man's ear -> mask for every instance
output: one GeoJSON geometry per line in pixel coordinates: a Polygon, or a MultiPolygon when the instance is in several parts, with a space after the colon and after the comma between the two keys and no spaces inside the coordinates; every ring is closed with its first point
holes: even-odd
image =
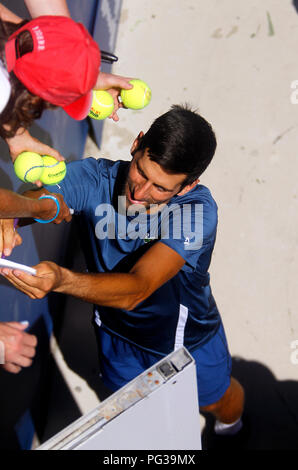
{"type": "Polygon", "coordinates": [[[185,186],[185,187],[176,195],[181,196],[185,194],[195,187],[200,181],[198,177],[195,181],[185,186]]]}
{"type": "Polygon", "coordinates": [[[144,133],[145,132],[141,131],[134,141],[131,147],[131,148],[130,152],[133,157],[138,148],[141,140],[144,135],[144,133]]]}

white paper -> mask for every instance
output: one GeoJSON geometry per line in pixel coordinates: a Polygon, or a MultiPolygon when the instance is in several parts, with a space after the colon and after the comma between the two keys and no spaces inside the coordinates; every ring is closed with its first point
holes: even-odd
{"type": "Polygon", "coordinates": [[[5,259],[0,258],[0,268],[18,269],[32,275],[36,275],[36,271],[34,268],[21,264],[5,259]]]}

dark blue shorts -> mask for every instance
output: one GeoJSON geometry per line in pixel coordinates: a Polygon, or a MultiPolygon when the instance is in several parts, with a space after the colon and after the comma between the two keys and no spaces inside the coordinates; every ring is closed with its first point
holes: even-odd
{"type": "MultiPolygon", "coordinates": [[[[138,375],[164,357],[156,355],[143,350],[108,332],[102,327],[95,326],[95,328],[99,349],[100,368],[103,382],[110,390],[115,391],[133,379],[138,375]]],[[[206,406],[217,402],[223,395],[230,385],[231,367],[231,358],[228,349],[225,333],[222,324],[217,332],[208,342],[190,353],[196,362],[199,403],[200,406],[206,406]]]]}

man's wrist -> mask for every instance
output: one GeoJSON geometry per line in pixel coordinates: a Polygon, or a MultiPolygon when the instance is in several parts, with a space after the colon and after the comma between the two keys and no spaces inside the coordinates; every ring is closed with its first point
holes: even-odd
{"type": "Polygon", "coordinates": [[[57,286],[53,289],[54,292],[67,294],[68,293],[67,288],[68,285],[71,285],[71,278],[72,272],[69,270],[63,267],[59,266],[56,267],[59,269],[59,274],[57,282],[57,286]]]}
{"type": "Polygon", "coordinates": [[[57,212],[57,205],[54,200],[49,198],[44,198],[46,199],[37,199],[36,202],[36,211],[34,214],[34,218],[39,218],[45,220],[49,220],[53,218],[57,212]]]}

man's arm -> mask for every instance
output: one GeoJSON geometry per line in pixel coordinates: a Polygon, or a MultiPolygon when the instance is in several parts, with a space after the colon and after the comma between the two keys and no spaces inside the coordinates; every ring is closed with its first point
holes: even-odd
{"type": "Polygon", "coordinates": [[[22,18],[21,18],[17,15],[1,4],[0,5],[0,16],[3,21],[8,21],[14,23],[20,23],[22,20],[22,18]]]}
{"type": "MultiPolygon", "coordinates": [[[[38,199],[41,195],[51,194],[44,188],[40,190],[27,191],[26,196],[22,196],[5,189],[0,189],[0,258],[4,252],[4,255],[9,257],[14,247],[22,243],[22,239],[15,229],[13,218],[30,218],[29,222],[32,223],[32,218],[36,218],[46,220],[52,219],[57,214],[57,206],[55,201],[51,199],[38,199]]],[[[59,202],[60,210],[56,218],[53,223],[59,224],[64,220],[68,222],[72,219],[69,209],[65,203],[62,194],[52,194],[59,202]]]]}
{"type": "MultiPolygon", "coordinates": [[[[51,194],[43,188],[37,191],[28,191],[25,196],[20,195],[9,190],[0,188],[0,218],[4,219],[19,218],[40,218],[45,220],[53,218],[57,211],[57,205],[52,199],[37,199],[43,194],[51,194]]],[[[57,217],[57,222],[64,220],[70,221],[71,217],[68,208],[64,202],[62,195],[58,194],[52,194],[59,200],[60,206],[60,210],[59,217],[57,217]]]]}
{"type": "Polygon", "coordinates": [[[30,14],[32,18],[36,18],[36,17],[44,15],[54,15],[65,16],[70,17],[70,13],[67,4],[66,0],[25,0],[25,3],[30,14]]]}
{"type": "Polygon", "coordinates": [[[162,243],[158,242],[149,249],[136,263],[129,273],[101,273],[97,274],[83,273],[76,273],[50,262],[43,262],[36,266],[38,276],[32,276],[20,271],[14,271],[3,268],[2,272],[12,284],[33,299],[42,298],[52,291],[68,294],[88,302],[110,307],[131,310],[148,297],[157,289],[178,273],[184,264],[183,258],[171,248],[162,243]]]}

